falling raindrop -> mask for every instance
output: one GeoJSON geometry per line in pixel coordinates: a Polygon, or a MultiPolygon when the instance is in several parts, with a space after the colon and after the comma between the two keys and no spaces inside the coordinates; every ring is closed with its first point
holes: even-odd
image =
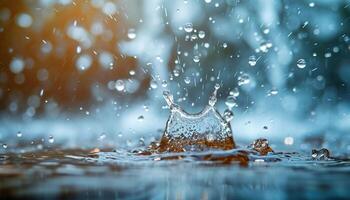
{"type": "Polygon", "coordinates": [[[102,133],[103,134],[99,135],[98,139],[99,141],[103,141],[106,137],[106,134],[102,133]]]}
{"type": "Polygon", "coordinates": [[[193,24],[191,23],[186,23],[184,27],[185,32],[190,33],[193,31],[193,24]]]}
{"type": "Polygon", "coordinates": [[[53,142],[54,144],[54,137],[51,135],[50,134],[48,141],[48,142],[52,144],[53,142]]]}
{"type": "Polygon", "coordinates": [[[193,57],[193,61],[197,63],[201,60],[200,59],[199,56],[196,55],[193,57]]]}
{"type": "Polygon", "coordinates": [[[201,39],[203,39],[205,36],[205,32],[203,31],[199,31],[198,33],[198,37],[201,39]]]}
{"type": "Polygon", "coordinates": [[[135,71],[134,70],[130,70],[129,73],[132,77],[133,76],[135,75],[135,71]]]}
{"type": "Polygon", "coordinates": [[[272,89],[268,91],[268,96],[273,96],[278,94],[278,90],[276,89],[272,89]]]}
{"type": "Polygon", "coordinates": [[[186,84],[190,84],[191,80],[190,81],[190,77],[186,76],[184,79],[184,81],[186,84]]]}
{"type": "Polygon", "coordinates": [[[31,17],[32,16],[26,13],[22,13],[18,15],[16,21],[17,25],[23,28],[27,28],[31,26],[33,22],[33,18],[31,17]]]}
{"type": "Polygon", "coordinates": [[[332,55],[332,53],[328,52],[324,54],[325,59],[326,58],[330,58],[332,55]]]}
{"type": "Polygon", "coordinates": [[[155,80],[151,80],[150,85],[151,88],[153,89],[157,89],[158,87],[157,81],[155,80]]]}
{"type": "Polygon", "coordinates": [[[251,56],[250,56],[248,60],[248,64],[251,66],[255,66],[257,62],[257,60],[255,56],[253,55],[251,56]]]}
{"type": "Polygon", "coordinates": [[[215,84],[214,88],[214,92],[212,94],[209,98],[208,105],[212,107],[215,106],[215,105],[217,101],[217,92],[220,87],[221,86],[217,83],[218,84],[215,84]]]}
{"type": "Polygon", "coordinates": [[[142,122],[144,120],[144,116],[142,115],[141,115],[136,119],[140,122],[142,122]]]}
{"type": "Polygon", "coordinates": [[[125,87],[125,84],[123,80],[117,80],[115,84],[115,87],[117,91],[123,91],[125,87]]]}
{"type": "Polygon", "coordinates": [[[224,112],[223,116],[226,121],[226,122],[230,122],[233,118],[234,114],[233,113],[230,109],[226,109],[224,112]]]}
{"type": "Polygon", "coordinates": [[[82,55],[77,59],[75,65],[76,63],[76,68],[81,71],[83,71],[91,67],[93,61],[90,55],[85,54],[83,55],[82,55]]]}
{"type": "Polygon", "coordinates": [[[306,61],[303,59],[299,59],[297,62],[297,67],[301,69],[305,68],[306,66],[306,61]]]}
{"type": "Polygon", "coordinates": [[[238,97],[240,93],[238,89],[239,88],[234,88],[234,89],[230,91],[230,95],[235,96],[233,97],[238,97]]]}
{"type": "Polygon", "coordinates": [[[173,70],[173,73],[176,78],[177,77],[180,75],[180,70],[176,68],[173,70]]]}
{"type": "Polygon", "coordinates": [[[236,100],[235,96],[231,95],[227,96],[225,103],[227,107],[231,110],[232,108],[237,106],[236,100]]]}
{"type": "Polygon", "coordinates": [[[149,106],[147,105],[143,105],[144,110],[147,112],[149,111],[149,106]]]}
{"type": "Polygon", "coordinates": [[[163,80],[162,83],[162,87],[167,87],[167,83],[168,84],[166,80],[163,80]]]}
{"type": "Polygon", "coordinates": [[[131,39],[135,39],[137,35],[136,36],[136,32],[135,29],[129,29],[128,32],[128,38],[131,39]]]}
{"type": "Polygon", "coordinates": [[[22,132],[20,131],[18,131],[16,135],[18,136],[16,137],[22,137],[22,132]]]}
{"type": "Polygon", "coordinates": [[[262,42],[260,45],[259,49],[261,49],[259,50],[265,53],[267,53],[272,46],[272,43],[268,42],[262,42]]]}
{"type": "Polygon", "coordinates": [[[77,46],[76,49],[76,53],[79,54],[80,54],[82,50],[80,46],[77,46]]]}
{"type": "Polygon", "coordinates": [[[238,79],[238,84],[239,86],[249,84],[250,82],[250,78],[248,74],[243,74],[239,76],[238,79]]]}

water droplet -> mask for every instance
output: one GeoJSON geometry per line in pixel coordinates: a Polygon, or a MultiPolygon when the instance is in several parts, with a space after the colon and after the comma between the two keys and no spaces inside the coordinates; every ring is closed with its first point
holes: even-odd
{"type": "Polygon", "coordinates": [[[76,49],[76,53],[79,54],[80,54],[82,50],[80,46],[77,46],[76,49]]]}
{"type": "Polygon", "coordinates": [[[140,147],[145,146],[145,141],[143,137],[139,138],[139,143],[138,144],[140,147]]]}
{"type": "Polygon", "coordinates": [[[98,139],[99,141],[103,141],[106,137],[106,134],[102,133],[103,134],[99,135],[98,139]]]}
{"type": "Polygon", "coordinates": [[[193,24],[191,23],[186,23],[184,27],[185,32],[189,33],[193,31],[193,24]]]}
{"type": "Polygon", "coordinates": [[[144,120],[144,116],[142,115],[141,115],[136,119],[140,122],[142,122],[144,120]]]}
{"type": "Polygon", "coordinates": [[[227,48],[228,44],[227,46],[227,43],[223,43],[222,47],[223,45],[223,48],[227,48]]]}
{"type": "Polygon", "coordinates": [[[186,76],[184,79],[184,81],[186,84],[190,84],[191,80],[190,77],[186,76]]]}
{"type": "Polygon", "coordinates": [[[38,94],[42,97],[44,93],[44,89],[41,89],[40,92],[40,94],[38,94]]]}
{"type": "Polygon", "coordinates": [[[265,28],[263,31],[264,34],[268,34],[270,31],[270,29],[269,28],[265,28]]]}
{"type": "Polygon", "coordinates": [[[134,146],[134,142],[132,140],[128,139],[126,142],[127,146],[130,147],[134,146]]]}
{"type": "Polygon", "coordinates": [[[130,70],[129,73],[132,77],[133,76],[135,75],[135,71],[134,70],[130,70]]]}
{"type": "Polygon", "coordinates": [[[50,135],[48,141],[48,142],[52,144],[53,142],[54,144],[54,137],[50,135]]]}
{"type": "Polygon", "coordinates": [[[326,160],[330,158],[330,153],[328,149],[324,148],[323,148],[319,150],[313,149],[312,152],[312,158],[315,160],[326,160]]]}
{"type": "Polygon", "coordinates": [[[230,91],[230,95],[235,96],[233,97],[238,97],[240,93],[238,89],[239,88],[234,88],[234,89],[230,91]]]}
{"type": "Polygon", "coordinates": [[[196,34],[192,34],[194,35],[191,35],[191,41],[196,40],[198,38],[196,34]]]}
{"type": "Polygon", "coordinates": [[[212,0],[205,0],[205,3],[211,3],[212,0]]]}
{"type": "Polygon", "coordinates": [[[297,62],[297,67],[301,69],[306,67],[306,61],[303,59],[299,59],[297,62]]]}
{"type": "Polygon", "coordinates": [[[237,106],[236,100],[235,96],[231,95],[227,96],[225,103],[227,107],[231,110],[232,108],[237,106]]]}
{"type": "Polygon", "coordinates": [[[136,37],[136,33],[135,29],[129,29],[128,32],[128,38],[131,39],[135,39],[136,37]]]}
{"type": "Polygon", "coordinates": [[[157,89],[158,85],[157,81],[155,80],[151,80],[150,85],[151,88],[153,89],[157,89]]]}
{"type": "Polygon", "coordinates": [[[200,60],[199,56],[195,55],[193,58],[193,61],[196,63],[198,63],[200,60]]]}
{"type": "Polygon", "coordinates": [[[278,90],[276,89],[272,89],[268,91],[268,96],[278,95],[276,94],[278,94],[278,90]]]}
{"type": "Polygon", "coordinates": [[[164,80],[162,82],[162,87],[167,87],[167,82],[168,81],[164,80]]]}
{"type": "Polygon", "coordinates": [[[260,45],[259,49],[261,49],[259,50],[265,53],[267,53],[272,46],[272,43],[268,42],[262,42],[260,45]]]}
{"type": "Polygon", "coordinates": [[[198,33],[198,37],[201,39],[203,39],[205,36],[205,32],[203,31],[199,31],[198,33]]]}
{"type": "Polygon", "coordinates": [[[163,94],[163,96],[166,101],[166,102],[170,109],[172,109],[174,104],[173,101],[174,103],[173,95],[170,95],[172,94],[168,91],[164,91],[163,94]]]}
{"type": "Polygon", "coordinates": [[[76,68],[81,71],[87,70],[92,64],[93,60],[91,56],[87,54],[83,54],[85,55],[82,55],[77,59],[75,65],[76,63],[76,68]]]}
{"type": "Polygon", "coordinates": [[[255,56],[253,55],[251,56],[250,56],[248,60],[248,64],[251,66],[255,66],[257,62],[257,60],[255,56]]]}
{"type": "Polygon", "coordinates": [[[11,61],[9,66],[11,71],[12,72],[16,74],[18,74],[22,72],[25,66],[25,63],[23,59],[19,58],[13,58],[12,61],[11,61]]]}
{"type": "Polygon", "coordinates": [[[332,53],[328,52],[324,54],[325,59],[326,58],[330,58],[332,55],[332,53]]]}
{"type": "Polygon", "coordinates": [[[287,137],[285,137],[284,142],[285,145],[293,145],[294,143],[294,138],[289,136],[287,137]]]}
{"type": "Polygon", "coordinates": [[[123,80],[117,80],[115,84],[115,87],[117,91],[123,91],[125,87],[125,84],[123,80]]]}
{"type": "Polygon", "coordinates": [[[267,153],[272,152],[273,152],[272,148],[270,146],[269,148],[269,143],[267,139],[264,138],[260,138],[256,140],[250,145],[250,148],[255,149],[253,150],[257,151],[262,155],[267,155],[267,153]]]}
{"type": "Polygon", "coordinates": [[[22,137],[22,132],[18,131],[16,135],[18,136],[16,137],[22,137]]]}
{"type": "Polygon", "coordinates": [[[5,150],[6,149],[8,148],[7,144],[2,144],[2,146],[5,150]]]}
{"type": "Polygon", "coordinates": [[[234,114],[233,113],[230,109],[226,109],[224,112],[223,116],[226,121],[226,122],[230,122],[233,118],[234,114]]]}
{"type": "Polygon", "coordinates": [[[17,16],[16,21],[17,25],[23,28],[27,28],[31,26],[33,22],[33,20],[32,16],[26,13],[21,13],[17,16]]]}
{"type": "Polygon", "coordinates": [[[212,94],[209,98],[208,105],[212,107],[215,106],[215,105],[217,101],[217,92],[220,87],[220,86],[219,84],[215,84],[213,93],[212,94]]]}
{"type": "Polygon", "coordinates": [[[173,70],[173,73],[176,78],[177,77],[180,75],[180,70],[176,68],[173,70]]]}
{"type": "Polygon", "coordinates": [[[250,83],[250,79],[249,75],[244,73],[245,74],[240,75],[238,78],[238,84],[239,86],[249,84],[250,83]]]}

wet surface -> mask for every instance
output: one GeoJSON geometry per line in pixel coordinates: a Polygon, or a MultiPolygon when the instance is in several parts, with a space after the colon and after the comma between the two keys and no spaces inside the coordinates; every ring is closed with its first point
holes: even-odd
{"type": "Polygon", "coordinates": [[[74,149],[70,150],[56,150],[52,149],[25,153],[9,153],[0,155],[0,194],[3,199],[12,198],[47,198],[96,199],[110,199],[114,198],[133,199],[225,199],[240,198],[263,199],[328,199],[332,198],[345,199],[349,197],[348,185],[350,184],[349,174],[350,168],[350,163],[349,159],[331,158],[324,160],[315,160],[308,154],[274,152],[262,157],[257,151],[246,149],[238,149],[226,151],[168,153],[148,155],[139,155],[123,150],[74,149]]]}

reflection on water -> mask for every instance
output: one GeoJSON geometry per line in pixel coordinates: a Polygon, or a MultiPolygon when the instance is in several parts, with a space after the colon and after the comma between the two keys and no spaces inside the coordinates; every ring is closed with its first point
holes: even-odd
{"type": "Polygon", "coordinates": [[[18,154],[12,153],[0,155],[0,193],[2,197],[25,197],[85,199],[104,199],[108,198],[139,199],[216,199],[249,198],[255,199],[316,198],[346,198],[350,195],[347,189],[350,181],[347,177],[350,167],[350,160],[337,158],[320,161],[312,159],[311,154],[289,153],[277,152],[262,156],[254,150],[240,149],[225,151],[193,152],[155,154],[144,156],[137,155],[124,150],[85,150],[81,149],[67,150],[54,149],[18,154]]]}

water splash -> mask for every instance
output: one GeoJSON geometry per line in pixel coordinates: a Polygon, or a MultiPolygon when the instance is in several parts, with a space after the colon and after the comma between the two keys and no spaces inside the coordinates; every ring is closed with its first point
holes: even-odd
{"type": "Polygon", "coordinates": [[[270,152],[274,152],[272,148],[269,145],[269,143],[267,139],[263,138],[260,138],[256,140],[250,145],[250,148],[260,153],[260,155],[266,155],[270,152]]]}
{"type": "Polygon", "coordinates": [[[183,110],[181,107],[174,103],[173,97],[168,90],[163,93],[163,94],[171,112],[166,125],[165,131],[161,139],[158,149],[159,152],[174,152],[197,151],[202,151],[208,149],[218,149],[227,150],[235,148],[235,143],[233,137],[230,123],[222,117],[215,107],[214,107],[217,101],[217,92],[221,85],[217,84],[216,83],[214,91],[209,98],[208,105],[200,112],[196,114],[190,114],[183,110]]]}
{"type": "Polygon", "coordinates": [[[315,149],[312,150],[312,154],[311,157],[315,160],[326,160],[330,158],[330,153],[328,149],[324,148],[323,148],[319,150],[315,149]]]}

